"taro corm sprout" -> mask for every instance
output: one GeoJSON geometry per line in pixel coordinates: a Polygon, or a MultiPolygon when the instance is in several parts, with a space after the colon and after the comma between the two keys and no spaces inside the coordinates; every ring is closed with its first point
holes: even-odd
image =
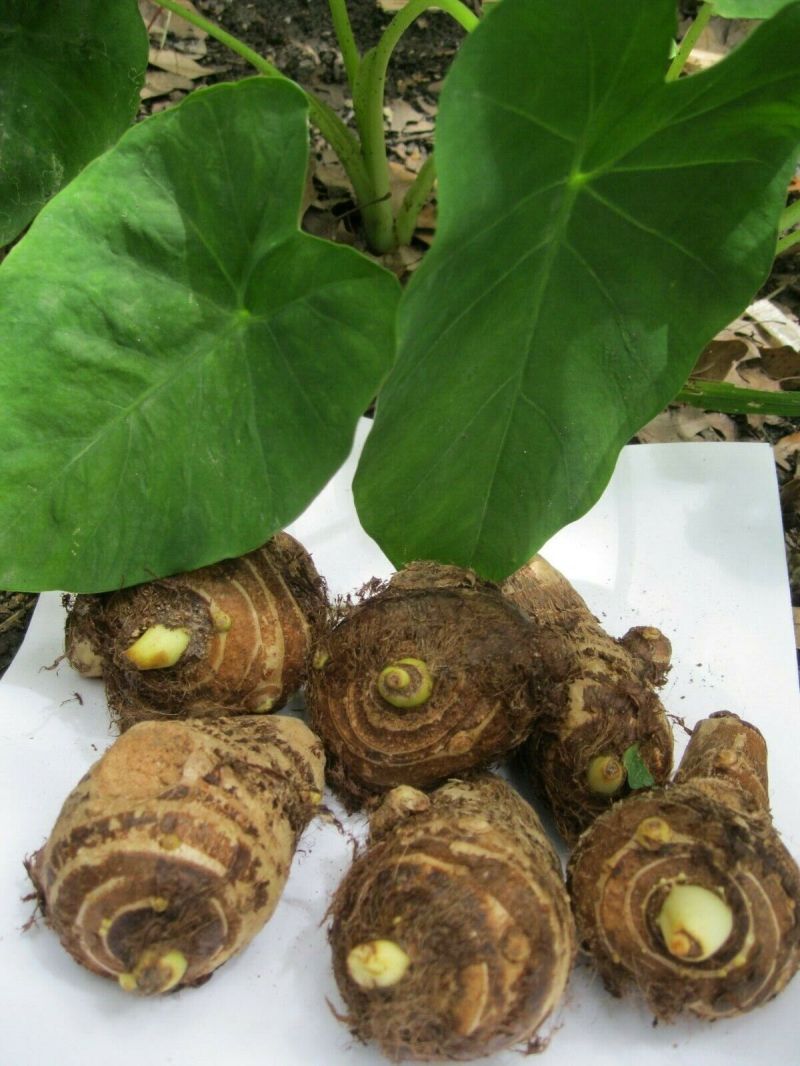
{"type": "Polygon", "coordinates": [[[349,611],[318,647],[306,689],[312,727],[321,735],[328,755],[329,781],[348,805],[357,806],[371,795],[404,783],[423,789],[502,756],[524,740],[537,707],[535,695],[536,656],[531,627],[519,611],[501,596],[496,586],[478,580],[471,571],[429,563],[416,563],[395,574],[390,581],[349,611]]]}
{"type": "Polygon", "coordinates": [[[505,781],[484,773],[469,780],[453,780],[428,795],[404,785],[389,792],[370,820],[370,844],[353,864],[333,899],[330,935],[336,980],[348,1011],[346,1022],[360,1039],[376,1042],[391,1060],[472,1059],[530,1040],[562,998],[575,954],[575,936],[560,863],[533,810],[505,781]]]}
{"type": "Polygon", "coordinates": [[[285,884],[297,840],[321,801],[324,761],[320,742],[301,721],[276,715],[193,721],[140,722],[120,737],[71,792],[45,845],[26,863],[46,919],[70,954],[90,971],[116,980],[123,990],[149,995],[200,983],[251,940],[273,913],[285,884]]]}
{"type": "Polygon", "coordinates": [[[654,627],[636,627],[617,640],[608,635],[566,578],[539,555],[503,583],[502,592],[525,613],[536,629],[535,639],[549,683],[542,689],[542,704],[522,753],[522,762],[536,790],[546,798],[560,833],[570,842],[602,811],[633,788],[666,781],[672,768],[673,733],[654,687],[663,683],[670,663],[671,647],[666,637],[654,627]]]}
{"type": "Polygon", "coordinates": [[[139,720],[165,716],[197,716],[263,712],[282,706],[303,682],[308,651],[327,608],[324,587],[308,553],[286,533],[277,535],[261,548],[242,557],[109,594],[76,597],[67,619],[67,658],[82,674],[105,677],[109,705],[123,730],[139,720]]]}
{"type": "Polygon", "coordinates": [[[800,966],[800,870],[775,831],[768,813],[766,747],[759,731],[736,716],[723,711],[701,722],[695,729],[673,784],[628,796],[605,813],[581,836],[567,870],[580,939],[610,991],[618,995],[633,985],[639,989],[658,1018],[668,1020],[683,1010],[711,1020],[743,1013],[776,996],[800,966]]]}

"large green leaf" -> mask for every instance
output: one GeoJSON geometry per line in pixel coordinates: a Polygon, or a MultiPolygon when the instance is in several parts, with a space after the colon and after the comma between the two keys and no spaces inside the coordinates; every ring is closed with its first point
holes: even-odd
{"type": "Polygon", "coordinates": [[[713,0],[714,13],[732,19],[766,19],[771,17],[791,2],[791,0],[713,0]]]}
{"type": "Polygon", "coordinates": [[[8,243],[26,226],[43,204],[92,159],[116,141],[136,113],[148,58],[148,36],[135,0],[2,0],[0,7],[0,247],[8,243]]]}
{"type": "Polygon", "coordinates": [[[300,89],[280,80],[259,78],[196,92],[176,108],[139,124],[52,200],[0,268],[0,395],[0,588],[103,590],[250,550],[300,512],[348,454],[356,422],[392,361],[398,285],[392,276],[349,248],[335,246],[300,232],[297,221],[307,159],[306,103],[300,89]]]}
{"type": "Polygon", "coordinates": [[[794,150],[800,137],[800,6],[794,5],[760,27],[737,53],[703,74],[665,85],[664,73],[675,24],[674,0],[560,0],[504,0],[465,42],[442,91],[436,150],[440,177],[438,238],[400,302],[398,360],[379,401],[376,421],[354,484],[361,521],[395,563],[429,556],[474,567],[487,576],[500,579],[526,560],[549,536],[591,506],[608,481],[621,445],[678,391],[706,341],[741,309],[768,271],[794,150]]]}

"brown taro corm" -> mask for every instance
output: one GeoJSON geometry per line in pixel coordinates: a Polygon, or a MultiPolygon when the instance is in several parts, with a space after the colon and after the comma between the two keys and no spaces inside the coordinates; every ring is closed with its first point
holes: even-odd
{"type": "Polygon", "coordinates": [[[351,808],[398,785],[406,784],[423,789],[503,757],[526,738],[537,710],[537,675],[539,659],[529,622],[500,593],[496,585],[479,580],[473,572],[453,566],[422,562],[409,565],[350,609],[318,645],[306,692],[312,728],[324,739],[331,785],[351,808]]]}
{"type": "Polygon", "coordinates": [[[535,790],[547,800],[560,833],[569,843],[613,802],[644,782],[659,784],[667,781],[672,767],[673,740],[671,727],[656,689],[666,678],[672,651],[668,640],[658,629],[648,626],[634,627],[618,640],[608,635],[567,579],[539,555],[501,584],[502,591],[525,614],[535,628],[535,640],[542,663],[539,713],[521,753],[521,762],[535,790]],[[639,777],[629,775],[630,759],[635,762],[639,777]]]}
{"type": "Polygon", "coordinates": [[[800,966],[800,870],[771,823],[767,797],[766,745],[758,729],[733,714],[722,712],[700,722],[694,731],[674,783],[622,799],[582,834],[568,866],[569,886],[581,942],[612,994],[638,989],[658,1018],[667,1020],[684,1011],[709,1020],[739,1015],[777,996],[800,966]]]}
{"type": "Polygon", "coordinates": [[[328,612],[324,584],[306,550],[288,534],[279,533],[259,549],[240,557],[116,592],[76,597],[68,614],[66,643],[69,662],[87,676],[104,676],[110,709],[123,730],[139,720],[164,717],[194,717],[259,713],[279,708],[300,688],[305,676],[308,652],[328,612]]]}
{"type": "Polygon", "coordinates": [[[370,844],[354,862],[333,898],[330,936],[336,980],[348,1012],[343,1020],[361,1040],[376,1043],[391,1060],[473,1059],[531,1041],[562,999],[575,955],[575,932],[559,861],[532,808],[502,779],[483,773],[470,779],[451,781],[429,794],[404,785],[389,792],[370,820],[370,844]]]}
{"type": "Polygon", "coordinates": [[[98,760],[70,794],[45,845],[26,863],[46,920],[75,960],[93,972],[117,981],[122,989],[150,996],[201,983],[234,954],[244,948],[271,916],[283,891],[298,838],[316,810],[323,792],[324,760],[320,741],[297,719],[276,715],[181,721],[147,721],[133,726],[98,760]]]}

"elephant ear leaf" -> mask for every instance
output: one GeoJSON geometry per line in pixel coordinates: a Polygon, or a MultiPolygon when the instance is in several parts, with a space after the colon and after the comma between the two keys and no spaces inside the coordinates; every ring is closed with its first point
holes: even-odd
{"type": "Polygon", "coordinates": [[[730,19],[766,19],[771,17],[793,0],[713,0],[713,14],[730,19]]]}
{"type": "Polygon", "coordinates": [[[347,456],[356,424],[392,362],[398,284],[393,276],[348,247],[332,245],[300,231],[298,221],[308,157],[307,105],[303,92],[283,79],[254,78],[194,92],[178,106],[135,126],[49,203],[0,268],[0,395],[0,588],[102,591],[210,563],[254,548],[298,516],[347,456]]]}
{"type": "Polygon", "coordinates": [[[114,143],[136,115],[148,57],[148,37],[136,0],[82,0],[64,3],[51,0],[5,0],[0,10],[0,247],[19,235],[47,200],[75,176],[84,165],[114,143]]]}
{"type": "Polygon", "coordinates": [[[438,121],[439,218],[436,241],[401,298],[397,361],[382,393],[354,486],[361,522],[396,565],[417,558],[435,558],[470,567],[499,580],[525,562],[553,533],[585,512],[606,486],[622,444],[679,392],[704,344],[740,311],[768,273],[774,254],[777,226],[800,135],[800,6],[793,4],[756,30],[736,52],[707,72],[666,84],[664,76],[675,28],[675,0],[616,0],[611,6],[591,0],[503,0],[466,40],[444,84],[438,121]]]}

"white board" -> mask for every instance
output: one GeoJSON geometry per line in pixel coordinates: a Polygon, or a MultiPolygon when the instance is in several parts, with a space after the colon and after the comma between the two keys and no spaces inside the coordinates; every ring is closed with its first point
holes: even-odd
{"type": "MultiPolygon", "coordinates": [[[[238,1066],[365,1066],[385,1062],[378,1050],[358,1044],[325,1003],[341,1004],[330,970],[324,918],[329,898],[351,861],[351,844],[332,824],[315,823],[306,833],[276,915],[253,942],[203,986],[153,1000],[137,999],[77,966],[42,922],[22,931],[34,909],[22,860],[44,843],[67,793],[112,739],[101,683],[83,679],[61,661],[63,611],[57,594],[42,596],[24,645],[0,686],[0,1058],[1,1066],[109,1066],[234,1063],[238,1066]]],[[[794,856],[800,855],[800,805],[795,782],[800,740],[800,711],[793,631],[775,475],[769,447],[756,444],[678,444],[625,448],[612,481],[596,508],[552,540],[543,553],[570,578],[613,635],[635,624],[656,624],[674,645],[674,665],[661,697],[668,710],[690,724],[716,710],[729,709],[758,724],[769,743],[772,805],[777,825],[794,856]]],[[[546,1066],[619,1066],[623,1061],[645,1066],[732,1066],[760,1061],[800,1064],[800,977],[771,1003],[741,1018],[709,1025],[693,1019],[653,1028],[651,1014],[635,999],[613,1000],[583,962],[573,975],[565,1001],[542,1032],[551,1037],[546,1066]]],[[[389,563],[358,526],[348,485],[366,426],[360,425],[353,457],[290,530],[308,547],[334,593],[350,593],[372,576],[389,574],[389,563]]],[[[519,1053],[510,1050],[483,1061],[502,1066],[519,1066],[519,1053]]],[[[360,832],[364,820],[354,817],[347,824],[360,832]]],[[[686,738],[677,730],[678,753],[686,738]]]]}

